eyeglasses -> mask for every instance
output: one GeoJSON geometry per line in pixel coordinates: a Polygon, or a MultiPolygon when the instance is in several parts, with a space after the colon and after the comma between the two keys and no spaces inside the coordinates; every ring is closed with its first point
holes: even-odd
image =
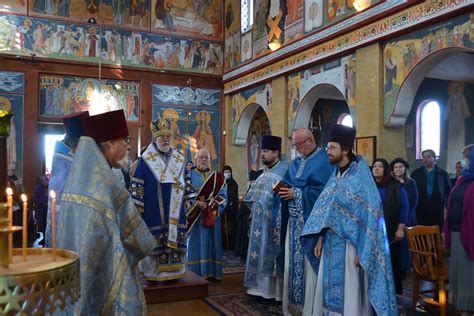
{"type": "Polygon", "coordinates": [[[336,146],[328,146],[325,148],[326,152],[340,148],[336,146]]]}
{"type": "Polygon", "coordinates": [[[303,141],[300,142],[296,142],[291,145],[296,148],[299,147],[309,140],[310,140],[311,137],[309,137],[303,141]]]}
{"type": "Polygon", "coordinates": [[[130,144],[131,140],[131,137],[129,136],[125,138],[124,137],[124,141],[128,144],[130,144]]]}

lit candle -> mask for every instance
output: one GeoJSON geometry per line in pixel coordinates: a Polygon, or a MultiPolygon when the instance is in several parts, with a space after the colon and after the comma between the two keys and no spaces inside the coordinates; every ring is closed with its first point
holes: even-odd
{"type": "Polygon", "coordinates": [[[21,198],[23,202],[23,221],[22,240],[22,249],[23,261],[26,261],[26,257],[27,239],[27,215],[28,217],[27,210],[27,198],[25,194],[21,194],[21,198]]]}
{"type": "Polygon", "coordinates": [[[52,189],[50,192],[50,196],[52,200],[52,216],[51,221],[52,219],[52,241],[53,255],[53,259],[56,260],[56,195],[54,191],[52,189]]]}
{"type": "MultiPolygon", "coordinates": [[[[13,196],[13,191],[11,188],[7,188],[6,191],[7,195],[8,215],[8,228],[11,229],[12,227],[12,207],[13,201],[12,194],[13,196]]],[[[12,234],[8,234],[8,252],[9,262],[12,263],[12,255],[13,241],[12,234]]]]}

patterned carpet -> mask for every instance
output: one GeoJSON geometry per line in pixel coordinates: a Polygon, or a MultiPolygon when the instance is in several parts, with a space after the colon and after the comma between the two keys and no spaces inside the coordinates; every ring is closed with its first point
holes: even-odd
{"type": "Polygon", "coordinates": [[[245,272],[245,260],[241,258],[236,256],[233,251],[229,250],[224,250],[223,253],[223,273],[226,274],[242,273],[245,272]]]}

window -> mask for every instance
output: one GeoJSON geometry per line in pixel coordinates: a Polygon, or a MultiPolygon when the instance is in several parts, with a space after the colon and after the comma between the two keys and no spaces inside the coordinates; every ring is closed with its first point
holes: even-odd
{"type": "Polygon", "coordinates": [[[244,33],[252,29],[253,23],[253,0],[241,0],[241,33],[244,33]]]}
{"type": "Polygon", "coordinates": [[[353,120],[350,114],[344,113],[339,117],[337,123],[343,125],[350,127],[354,127],[353,122],[353,120]]]}
{"type": "Polygon", "coordinates": [[[417,142],[416,159],[423,159],[421,154],[423,150],[430,149],[434,150],[438,156],[440,152],[440,108],[439,104],[435,101],[427,100],[422,102],[417,111],[417,142]]]}
{"type": "Polygon", "coordinates": [[[61,135],[55,134],[46,134],[45,137],[44,145],[45,163],[45,174],[49,174],[51,173],[52,161],[55,147],[56,141],[60,141],[64,139],[65,134],[61,135]]]}

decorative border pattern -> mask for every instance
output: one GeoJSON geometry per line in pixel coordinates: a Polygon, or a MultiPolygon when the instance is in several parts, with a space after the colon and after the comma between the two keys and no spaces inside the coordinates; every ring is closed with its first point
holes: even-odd
{"type": "MultiPolygon", "coordinates": [[[[470,0],[445,1],[437,1],[431,0],[405,10],[390,17],[373,23],[353,32],[341,36],[329,42],[317,46],[278,62],[235,80],[224,85],[224,93],[228,94],[232,92],[283,74],[287,72],[315,62],[335,54],[343,52],[364,44],[381,38],[385,36],[405,29],[426,21],[430,20],[461,8],[466,8],[473,5],[470,0]]],[[[228,79],[230,74],[226,74],[228,79]]],[[[297,42],[301,45],[305,44],[297,42]]]]}
{"type": "Polygon", "coordinates": [[[276,59],[298,48],[312,43],[312,42],[326,38],[345,29],[351,25],[358,23],[370,17],[387,11],[406,2],[403,0],[391,0],[369,9],[342,22],[334,25],[325,30],[306,37],[301,40],[295,42],[278,50],[272,54],[263,57],[255,61],[233,70],[226,72],[223,77],[224,81],[231,79],[238,76],[243,73],[256,68],[263,64],[276,59]]]}

